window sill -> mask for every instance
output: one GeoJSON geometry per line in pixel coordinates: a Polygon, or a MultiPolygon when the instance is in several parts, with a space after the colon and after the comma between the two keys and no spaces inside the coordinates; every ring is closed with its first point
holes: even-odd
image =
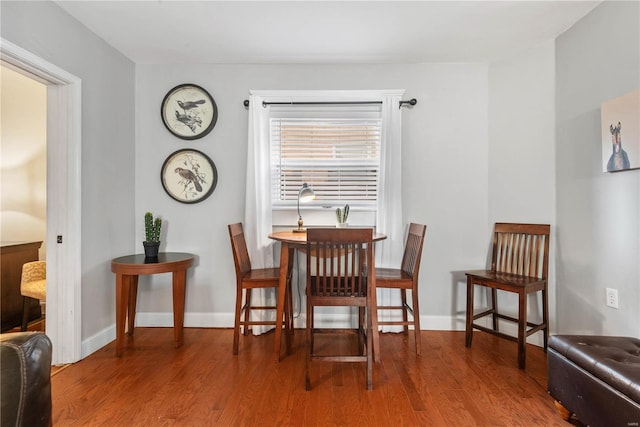
{"type": "MultiPolygon", "coordinates": [[[[304,209],[301,206],[301,213],[305,226],[335,227],[336,222],[335,209],[316,209],[318,208],[304,209]]],[[[274,228],[279,227],[292,227],[297,226],[298,216],[297,209],[274,209],[272,212],[272,224],[274,228]]],[[[374,227],[376,219],[376,212],[371,210],[363,211],[360,210],[356,211],[351,210],[347,223],[351,226],[367,226],[374,227]]]]}

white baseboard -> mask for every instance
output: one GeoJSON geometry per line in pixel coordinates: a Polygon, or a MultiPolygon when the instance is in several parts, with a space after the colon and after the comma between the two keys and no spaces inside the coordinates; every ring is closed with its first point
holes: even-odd
{"type": "Polygon", "coordinates": [[[421,330],[459,331],[465,331],[465,319],[453,316],[421,316],[421,330]]]}
{"type": "MultiPolygon", "coordinates": [[[[202,328],[225,328],[233,326],[233,314],[191,313],[185,313],[185,327],[202,328]]],[[[115,340],[116,335],[115,323],[88,338],[82,341],[81,358],[84,358],[115,340]]],[[[136,313],[136,327],[173,327],[173,313],[143,313],[136,313]]]]}
{"type": "MultiPolygon", "coordinates": [[[[185,327],[203,328],[232,328],[234,320],[234,313],[185,313],[184,323],[185,327]]],[[[421,328],[424,330],[464,330],[465,326],[464,318],[460,318],[449,316],[421,316],[421,328]]],[[[142,312],[136,314],[136,327],[173,327],[173,313],[142,312]]],[[[318,327],[349,327],[349,316],[338,314],[317,314],[318,327]]],[[[294,319],[294,326],[297,328],[305,328],[306,324],[306,318],[304,313],[294,319]]]]}
{"type": "Polygon", "coordinates": [[[115,340],[116,335],[116,331],[115,324],[112,325],[104,329],[90,337],[82,341],[81,348],[81,359],[83,359],[106,345],[115,340]]]}
{"type": "MultiPolygon", "coordinates": [[[[188,328],[233,328],[234,313],[185,313],[184,326],[188,328]]],[[[465,331],[465,316],[428,316],[421,316],[421,330],[455,331],[465,331]]],[[[82,359],[115,340],[115,323],[82,342],[82,359]]],[[[144,312],[136,314],[136,327],[173,327],[173,313],[144,312]]],[[[347,315],[326,314],[316,316],[319,327],[348,327],[352,326],[347,315]]],[[[500,327],[502,332],[517,336],[517,326],[510,322],[501,322],[500,327]]],[[[527,343],[542,347],[543,345],[542,333],[536,333],[527,339],[527,343]]],[[[302,314],[294,319],[294,327],[302,329],[306,327],[306,316],[302,314]]],[[[490,318],[479,319],[485,326],[490,327],[490,318]]]]}
{"type": "MultiPolygon", "coordinates": [[[[184,326],[194,328],[229,328],[233,327],[234,321],[234,313],[185,313],[184,320],[184,326]]],[[[145,312],[140,313],[136,313],[136,327],[173,327],[173,313],[145,312]]]]}

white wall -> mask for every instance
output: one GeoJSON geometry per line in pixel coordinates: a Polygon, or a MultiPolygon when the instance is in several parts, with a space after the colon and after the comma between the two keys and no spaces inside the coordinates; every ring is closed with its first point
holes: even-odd
{"type": "Polygon", "coordinates": [[[632,91],[640,86],[640,2],[604,2],[556,40],[556,48],[557,192],[558,254],[557,259],[558,307],[558,331],[565,333],[584,333],[640,336],[640,170],[609,173],[602,173],[600,107],[602,102],[632,91]],[[605,307],[605,287],[617,288],[619,292],[620,309],[605,307]]]}
{"type": "Polygon", "coordinates": [[[550,41],[522,52],[516,56],[491,64],[489,84],[490,89],[489,114],[489,216],[491,223],[502,221],[509,222],[525,222],[552,223],[555,215],[555,136],[554,91],[555,87],[554,42],[550,41]]]}
{"type": "Polygon", "coordinates": [[[0,143],[1,163],[0,241],[7,242],[43,241],[39,253],[39,259],[46,259],[46,222],[47,208],[46,179],[47,173],[46,162],[47,156],[46,133],[47,114],[46,110],[47,96],[45,85],[3,65],[0,70],[1,84],[1,130],[0,143]]]}
{"type": "MultiPolygon", "coordinates": [[[[555,271],[554,267],[555,227],[555,118],[554,92],[555,88],[554,41],[549,41],[513,56],[491,64],[489,75],[489,147],[488,212],[489,220],[485,234],[486,250],[489,255],[492,228],[495,222],[549,223],[552,227],[550,244],[549,285],[550,321],[552,331],[555,327],[555,271]]],[[[517,294],[499,293],[498,302],[503,313],[517,314],[517,294]]],[[[533,321],[539,321],[541,311],[539,296],[530,296],[528,316],[533,321]]],[[[540,341],[540,333],[531,337],[536,342],[540,341]]]]}
{"type": "MultiPolygon", "coordinates": [[[[133,63],[98,37],[52,2],[4,2],[0,2],[1,34],[3,38],[82,79],[82,243],[82,336],[83,342],[106,329],[114,336],[115,310],[115,278],[110,269],[110,260],[114,257],[132,252],[134,248],[134,206],[135,192],[134,175],[135,67],[133,63]]],[[[48,241],[50,252],[56,244],[48,241]]]]}
{"type": "MultiPolygon", "coordinates": [[[[453,328],[452,313],[464,298],[452,284],[459,270],[484,263],[487,219],[487,66],[483,64],[399,64],[394,65],[191,65],[187,68],[176,65],[138,65],[136,80],[136,250],[142,251],[144,212],[151,211],[162,216],[167,223],[161,250],[194,252],[199,255],[198,263],[190,274],[187,292],[185,325],[232,326],[235,297],[235,277],[227,228],[227,224],[243,220],[246,165],[247,111],[242,104],[251,89],[406,89],[406,98],[418,98],[418,104],[412,109],[403,109],[403,166],[405,222],[421,222],[428,225],[421,277],[421,304],[426,328],[453,328]],[[216,126],[208,136],[194,141],[184,141],[173,136],[163,126],[160,115],[160,105],[165,94],[173,87],[182,83],[196,83],[209,91],[218,105],[219,117],[216,126]],[[160,181],[160,169],[166,157],[176,150],[189,147],[204,151],[217,165],[219,176],[218,188],[206,201],[192,205],[180,204],[165,194],[160,181]]],[[[140,278],[139,319],[140,324],[171,324],[171,300],[170,277],[156,276],[140,278]]]]}

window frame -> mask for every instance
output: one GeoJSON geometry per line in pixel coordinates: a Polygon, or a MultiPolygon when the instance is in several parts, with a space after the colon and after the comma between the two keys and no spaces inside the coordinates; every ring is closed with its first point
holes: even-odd
{"type": "Polygon", "coordinates": [[[354,207],[374,210],[378,200],[382,158],[381,143],[381,129],[382,119],[377,111],[377,117],[356,118],[350,117],[320,118],[316,117],[310,118],[271,117],[269,121],[270,137],[270,164],[271,168],[270,181],[272,209],[284,209],[297,208],[297,191],[306,181],[316,192],[319,199],[309,202],[309,206],[327,206],[340,207],[347,203],[354,207]],[[289,132],[306,132],[310,142],[298,142],[297,134],[288,140],[285,135],[289,132]],[[319,156],[317,160],[296,155],[295,150],[307,150],[310,157],[319,156]],[[328,144],[314,144],[314,140],[328,141],[328,144]],[[335,126],[335,132],[342,132],[336,137],[330,129],[335,126]],[[349,178],[342,177],[339,171],[345,171],[349,178]],[[340,192],[350,193],[353,197],[345,196],[340,192]],[[331,150],[332,154],[326,155],[326,149],[331,150]],[[361,127],[365,128],[353,130],[348,128],[361,127]],[[354,132],[358,140],[353,141],[354,132]]]}
{"type": "MultiPolygon", "coordinates": [[[[349,223],[353,225],[368,226],[375,226],[383,159],[382,142],[382,129],[383,121],[381,103],[377,98],[368,97],[366,101],[359,98],[342,98],[334,104],[325,104],[309,105],[281,105],[272,106],[269,115],[269,147],[271,171],[269,179],[272,193],[271,206],[274,226],[291,223],[297,221],[298,210],[297,197],[283,201],[275,200],[276,191],[273,186],[278,186],[279,182],[274,182],[273,137],[273,120],[332,121],[359,120],[363,122],[374,122],[378,132],[376,140],[377,157],[375,162],[376,174],[376,198],[366,202],[362,202],[356,199],[342,199],[316,200],[300,204],[300,210],[307,224],[326,226],[335,225],[335,208],[341,208],[346,204],[350,205],[349,223]],[[345,102],[355,102],[352,104],[342,104],[345,102]],[[361,103],[371,101],[366,104],[361,103]]],[[[306,182],[313,188],[313,180],[302,180],[306,182]]],[[[368,162],[372,167],[374,162],[368,162]]],[[[352,162],[353,166],[359,162],[352,162]]]]}
{"type": "MultiPolygon", "coordinates": [[[[250,124],[250,129],[261,134],[261,139],[268,146],[262,145],[254,155],[261,159],[270,156],[270,139],[267,135],[269,131],[269,119],[264,118],[271,113],[262,109],[271,109],[274,104],[310,103],[327,104],[356,103],[369,103],[383,105],[384,101],[390,97],[400,98],[405,90],[270,90],[251,90],[252,99],[257,100],[261,105],[251,105],[258,110],[262,110],[259,115],[255,116],[255,125],[250,124]],[[256,125],[262,122],[262,126],[256,125]]],[[[300,210],[306,224],[313,226],[335,226],[335,209],[344,205],[314,203],[310,204],[300,203],[300,210]]],[[[298,221],[297,206],[275,206],[269,201],[272,228],[276,229],[289,227],[298,221]]],[[[376,227],[378,221],[377,212],[380,201],[374,206],[353,206],[350,211],[349,224],[356,226],[369,226],[376,227]]],[[[383,107],[382,119],[381,154],[381,165],[379,181],[379,189],[385,174],[385,154],[388,150],[388,137],[385,137],[388,117],[384,113],[383,107]]],[[[272,162],[269,157],[268,163],[272,162]]]]}

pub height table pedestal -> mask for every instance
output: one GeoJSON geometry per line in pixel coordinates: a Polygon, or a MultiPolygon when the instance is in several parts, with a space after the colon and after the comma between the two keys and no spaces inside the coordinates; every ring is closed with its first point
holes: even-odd
{"type": "Polygon", "coordinates": [[[116,274],[116,356],[122,356],[125,332],[125,322],[128,316],[127,333],[132,337],[134,329],[138,283],[138,276],[163,273],[172,273],[173,303],[174,335],[175,348],[180,347],[183,343],[183,327],[187,269],[193,265],[195,255],[188,253],[166,252],[159,253],[157,258],[152,259],[146,258],[144,254],[129,255],[113,259],[111,263],[111,271],[116,274]]]}

